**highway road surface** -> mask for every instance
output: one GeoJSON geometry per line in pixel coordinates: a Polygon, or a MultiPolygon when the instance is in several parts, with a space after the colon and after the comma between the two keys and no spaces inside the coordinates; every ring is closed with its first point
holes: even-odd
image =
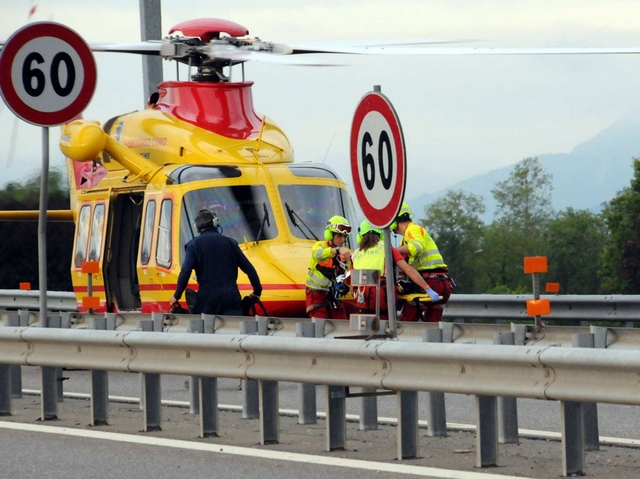
{"type": "MultiPolygon", "coordinates": [[[[39,422],[39,396],[29,394],[13,401],[14,416],[0,418],[0,445],[3,455],[0,478],[19,477],[75,478],[100,477],[152,477],[156,479],[179,477],[270,478],[352,478],[356,474],[361,478],[431,477],[435,478],[488,479],[511,477],[540,478],[557,478],[561,471],[560,443],[553,435],[560,430],[559,404],[555,402],[519,400],[520,428],[540,430],[541,439],[531,439],[533,433],[521,438],[520,444],[500,445],[500,468],[475,469],[475,436],[470,427],[450,427],[447,438],[429,438],[424,429],[420,429],[420,459],[397,461],[396,429],[393,424],[384,424],[376,431],[360,431],[356,421],[348,423],[347,451],[325,452],[325,424],[322,419],[315,425],[298,425],[296,416],[284,415],[280,418],[280,444],[260,447],[259,421],[242,419],[238,406],[242,402],[237,380],[220,379],[219,384],[219,402],[225,408],[221,413],[221,438],[198,439],[198,417],[189,413],[188,407],[163,407],[162,431],[142,433],[142,414],[136,403],[111,402],[109,426],[90,428],[90,408],[87,399],[65,399],[59,406],[59,421],[39,422]]],[[[625,447],[606,444],[599,451],[587,452],[587,475],[594,477],[609,477],[617,479],[635,479],[640,476],[640,448],[633,447],[640,442],[637,428],[639,408],[599,405],[601,436],[617,436],[625,447]]],[[[447,395],[448,423],[474,424],[473,397],[447,395]]],[[[140,389],[138,374],[110,373],[110,396],[139,397],[140,389]]],[[[189,392],[185,385],[185,377],[162,376],[163,399],[187,404],[189,392]]],[[[89,374],[85,371],[66,371],[65,391],[86,394],[89,390],[89,374]]],[[[280,409],[297,409],[297,384],[282,383],[280,387],[280,409]]],[[[27,391],[39,389],[39,368],[23,368],[23,389],[27,391]]],[[[380,397],[378,416],[396,418],[395,397],[380,397]]],[[[348,413],[358,414],[360,399],[348,399],[348,413]]],[[[324,411],[324,388],[318,387],[318,411],[324,411]]]]}

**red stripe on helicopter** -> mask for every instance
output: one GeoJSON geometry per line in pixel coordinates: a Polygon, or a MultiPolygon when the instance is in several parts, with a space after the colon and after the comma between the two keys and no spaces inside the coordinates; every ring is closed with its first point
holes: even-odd
{"type": "MultiPolygon", "coordinates": [[[[140,291],[174,291],[176,287],[176,284],[140,284],[140,291]]],[[[302,290],[306,288],[306,285],[279,284],[263,284],[263,290],[302,290]]],[[[87,286],[75,286],[73,289],[74,293],[86,293],[88,290],[87,286]]],[[[240,291],[247,291],[253,289],[251,285],[247,284],[238,285],[240,291]]],[[[93,286],[93,292],[105,292],[105,287],[103,286],[93,286]]],[[[190,285],[188,287],[197,291],[198,289],[197,285],[190,285]]]]}

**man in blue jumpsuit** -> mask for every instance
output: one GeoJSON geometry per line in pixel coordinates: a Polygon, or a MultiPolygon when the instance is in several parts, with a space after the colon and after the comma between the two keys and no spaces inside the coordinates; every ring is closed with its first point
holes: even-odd
{"type": "Polygon", "coordinates": [[[254,267],[240,249],[236,241],[219,233],[219,219],[211,210],[203,209],[198,212],[195,221],[195,225],[200,234],[188,242],[185,247],[186,252],[174,294],[170,300],[170,305],[177,303],[187,286],[191,273],[195,269],[197,279],[199,287],[192,313],[197,314],[242,315],[241,297],[237,284],[238,268],[242,270],[248,277],[253,288],[253,292],[250,296],[257,298],[261,295],[262,289],[259,277],[254,267]]]}

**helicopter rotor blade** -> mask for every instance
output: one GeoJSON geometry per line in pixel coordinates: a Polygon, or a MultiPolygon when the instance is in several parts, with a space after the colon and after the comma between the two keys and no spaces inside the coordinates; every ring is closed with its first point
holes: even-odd
{"type": "Polygon", "coordinates": [[[98,44],[90,43],[89,45],[92,51],[97,52],[129,53],[147,55],[159,55],[164,42],[159,40],[157,41],[132,42],[130,43],[102,43],[98,44]]]}

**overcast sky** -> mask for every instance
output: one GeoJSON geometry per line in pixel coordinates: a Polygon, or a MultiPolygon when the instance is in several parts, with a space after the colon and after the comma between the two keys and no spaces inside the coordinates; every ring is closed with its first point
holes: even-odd
{"type": "MultiPolygon", "coordinates": [[[[424,192],[434,192],[466,178],[514,163],[527,156],[567,152],[619,119],[637,114],[640,103],[640,55],[503,57],[493,56],[412,56],[349,58],[351,66],[307,68],[255,63],[246,66],[247,78],[254,81],[254,109],[275,119],[290,136],[298,161],[325,162],[335,167],[350,182],[348,139],[353,112],[361,97],[378,83],[393,104],[403,125],[408,163],[407,199],[424,192]]],[[[633,0],[394,0],[338,1],[248,0],[238,1],[162,0],[163,32],[182,21],[202,17],[224,18],[246,26],[252,35],[273,42],[402,39],[474,39],[473,46],[530,47],[640,47],[640,2],[633,0]]],[[[137,0],[39,1],[36,20],[51,20],[68,25],[90,42],[138,41],[140,37],[137,0]]],[[[98,88],[84,116],[102,122],[115,115],[143,107],[141,60],[134,55],[97,53],[98,88]]],[[[0,183],[23,178],[41,169],[40,129],[18,121],[16,158],[9,164],[7,157],[15,119],[3,104],[0,113],[0,183]]],[[[0,7],[0,39],[5,39],[28,21],[29,0],[2,0],[0,7]]],[[[51,166],[63,165],[56,129],[52,129],[51,166]]],[[[174,68],[167,64],[164,79],[175,79],[174,68]]]]}

